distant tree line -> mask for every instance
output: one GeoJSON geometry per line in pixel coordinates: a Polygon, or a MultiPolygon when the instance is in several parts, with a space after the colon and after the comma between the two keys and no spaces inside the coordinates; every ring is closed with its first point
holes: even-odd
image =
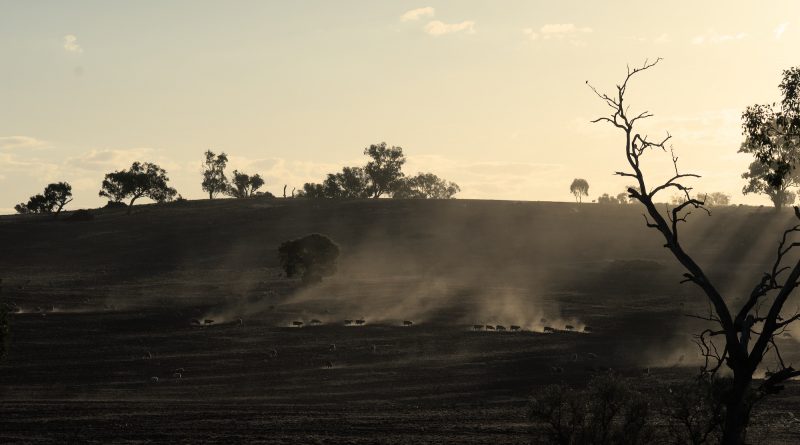
{"type": "Polygon", "coordinates": [[[366,147],[363,153],[371,159],[362,167],[344,167],[341,172],[331,173],[320,183],[305,183],[298,193],[298,197],[315,198],[328,198],[351,199],[388,197],[406,199],[451,199],[461,190],[457,184],[440,178],[432,173],[419,173],[413,176],[406,176],[402,170],[406,160],[401,147],[389,146],[384,142],[366,147]]]}
{"type": "Polygon", "coordinates": [[[236,198],[245,198],[258,195],[264,195],[270,197],[274,197],[270,192],[257,192],[266,183],[259,174],[250,175],[236,170],[232,171],[233,176],[230,181],[225,174],[228,160],[227,154],[223,152],[217,155],[209,149],[205,153],[205,159],[202,168],[202,172],[203,180],[201,185],[203,190],[209,194],[209,199],[213,199],[220,194],[222,194],[236,198]]]}

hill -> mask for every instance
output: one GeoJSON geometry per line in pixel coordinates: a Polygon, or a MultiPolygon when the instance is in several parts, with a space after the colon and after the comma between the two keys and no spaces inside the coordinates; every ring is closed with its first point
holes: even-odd
{"type": "MultiPolygon", "coordinates": [[[[0,217],[0,270],[4,297],[22,310],[12,318],[14,336],[10,359],[0,366],[0,439],[11,441],[29,437],[36,422],[51,422],[53,440],[102,439],[229,442],[232,437],[284,440],[339,440],[368,443],[379,432],[398,444],[446,438],[464,443],[516,443],[526,440],[524,401],[534,388],[553,381],[584,382],[595,369],[610,367],[634,376],[649,366],[660,381],[684,378],[696,364],[689,336],[697,328],[681,313],[705,310],[705,303],[690,286],[677,284],[682,275],[655,232],[645,227],[639,206],[466,200],[372,200],[350,201],[254,198],[137,206],[131,216],[120,210],[96,210],[94,220],[70,222],[32,216],[0,217]],[[310,233],[329,235],[341,247],[340,271],[319,285],[308,287],[282,276],[276,255],[279,243],[310,233]],[[521,332],[491,333],[472,325],[520,326],[521,332]],[[564,332],[569,324],[578,332],[544,335],[544,326],[564,332]],[[344,319],[365,319],[364,327],[344,326],[344,319]],[[192,320],[210,320],[207,326],[197,327],[192,320]],[[293,320],[305,322],[304,328],[291,328],[293,320]]],[[[728,207],[691,215],[681,241],[732,297],[743,296],[767,265],[783,227],[793,222],[793,212],[747,207],[728,207]]],[[[780,409],[800,408],[796,386],[781,396],[780,409]]],[[[789,357],[800,358],[795,341],[788,339],[789,357]]],[[[791,442],[795,436],[774,429],[773,435],[791,442]]]]}

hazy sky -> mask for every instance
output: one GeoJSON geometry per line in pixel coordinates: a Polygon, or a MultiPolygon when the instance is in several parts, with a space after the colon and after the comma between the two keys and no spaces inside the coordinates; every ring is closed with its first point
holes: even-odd
{"type": "MultiPolygon", "coordinates": [[[[462,185],[461,198],[569,200],[570,181],[577,176],[589,180],[591,197],[620,191],[625,182],[611,174],[624,166],[624,152],[615,129],[587,122],[606,110],[585,84],[585,80],[609,92],[625,72],[625,65],[663,56],[664,62],[631,85],[628,100],[634,110],[648,109],[657,115],[648,124],[654,136],[669,130],[682,165],[704,175],[696,189],[732,193],[734,202],[770,204],[765,197],[742,197],[740,175],[750,160],[736,152],[741,139],[739,116],[747,104],[777,101],[781,70],[800,63],[800,1],[644,2],[618,1],[192,1],[0,1],[0,213],[11,213],[13,205],[42,190],[48,182],[66,180],[74,186],[75,201],[69,208],[102,205],[97,193],[104,174],[138,160],[159,162],[184,198],[201,198],[200,161],[206,148],[230,154],[229,168],[265,175],[266,189],[279,195],[284,184],[299,187],[345,165],[363,164],[363,147],[381,141],[402,146],[409,159],[406,172],[430,171],[462,185]]],[[[667,156],[654,154],[653,173],[665,173],[667,156]]]]}

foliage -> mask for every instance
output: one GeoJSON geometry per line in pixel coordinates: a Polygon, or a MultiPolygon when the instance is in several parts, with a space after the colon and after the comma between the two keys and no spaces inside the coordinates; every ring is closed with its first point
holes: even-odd
{"type": "Polygon", "coordinates": [[[290,278],[299,275],[303,281],[308,283],[321,281],[323,277],[329,276],[335,273],[337,269],[337,261],[339,254],[339,247],[326,236],[314,233],[298,239],[287,241],[281,244],[278,250],[281,264],[286,274],[290,278]]]}
{"type": "Polygon", "coordinates": [[[582,202],[582,196],[588,196],[589,188],[588,180],[577,178],[573,180],[570,186],[570,191],[575,197],[576,201],[582,202]]]}
{"type": "Polygon", "coordinates": [[[550,385],[529,401],[529,417],[534,421],[544,424],[547,430],[548,443],[567,445],[651,444],[654,435],[654,430],[651,423],[651,410],[645,395],[631,388],[630,383],[610,373],[593,377],[584,390],[574,390],[563,385],[550,385]]]}
{"type": "Polygon", "coordinates": [[[451,199],[460,191],[460,187],[456,184],[442,179],[432,173],[419,173],[415,176],[400,178],[392,194],[392,198],[413,199],[451,199]]]}
{"type": "Polygon", "coordinates": [[[127,198],[131,198],[128,208],[129,214],[135,201],[143,196],[159,203],[171,201],[177,193],[175,189],[168,186],[168,178],[165,171],[157,165],[152,163],[146,163],[134,162],[128,170],[121,170],[106,174],[99,196],[108,198],[116,202],[127,198]]]}
{"type": "Polygon", "coordinates": [[[607,192],[597,198],[597,204],[623,204],[627,202],[627,198],[620,196],[621,194],[617,196],[611,196],[607,192]],[[623,201],[620,201],[620,197],[622,197],[623,201]]]}
{"type": "Polygon", "coordinates": [[[32,196],[27,203],[21,203],[15,206],[15,210],[20,214],[37,213],[53,213],[57,216],[65,206],[68,203],[72,201],[72,189],[71,185],[65,182],[48,184],[43,193],[32,196]]]}
{"type": "Polygon", "coordinates": [[[255,195],[257,190],[264,185],[264,181],[260,175],[256,174],[251,176],[237,170],[233,170],[233,178],[230,185],[226,189],[225,193],[230,196],[237,198],[244,198],[255,195]]]}
{"type": "Polygon", "coordinates": [[[780,185],[774,186],[770,184],[769,179],[774,174],[774,167],[770,167],[769,163],[764,163],[757,160],[749,164],[748,171],[742,174],[742,178],[748,181],[743,190],[743,194],[754,193],[767,195],[777,210],[786,205],[791,205],[795,202],[796,194],[788,189],[799,186],[800,184],[800,170],[794,169],[783,177],[780,185]]]}
{"type": "Polygon", "coordinates": [[[369,181],[369,192],[370,196],[377,198],[385,194],[390,194],[396,186],[398,181],[403,177],[402,167],[406,161],[401,147],[392,146],[388,147],[384,141],[379,144],[373,144],[364,149],[364,154],[369,156],[371,159],[366,165],[364,170],[369,181]]]}
{"type": "Polygon", "coordinates": [[[298,191],[296,195],[297,197],[316,198],[325,198],[324,188],[322,184],[316,183],[305,183],[302,189],[298,191]]]}
{"type": "Polygon", "coordinates": [[[724,395],[731,385],[730,379],[701,374],[697,378],[671,386],[665,391],[660,391],[659,397],[661,412],[665,418],[670,442],[676,444],[690,444],[695,445],[719,443],[725,414],[724,395]]]}
{"type": "Polygon", "coordinates": [[[205,159],[202,166],[202,173],[203,177],[202,186],[202,190],[209,193],[209,199],[213,199],[217,194],[227,192],[229,189],[228,181],[225,175],[224,171],[228,161],[227,155],[223,152],[217,155],[210,150],[205,151],[205,159]]]}
{"type": "Polygon", "coordinates": [[[730,195],[722,192],[713,192],[711,193],[700,193],[697,195],[703,197],[704,202],[706,206],[712,206],[710,207],[719,206],[726,206],[730,205],[730,195]]]}
{"type": "Polygon", "coordinates": [[[748,107],[742,115],[742,126],[745,139],[738,152],[753,155],[754,161],[742,177],[748,180],[742,193],[759,193],[768,195],[777,209],[786,204],[787,189],[798,185],[797,170],[800,160],[800,67],[794,67],[783,71],[783,79],[778,87],[783,97],[779,106],[756,104],[748,107]]]}

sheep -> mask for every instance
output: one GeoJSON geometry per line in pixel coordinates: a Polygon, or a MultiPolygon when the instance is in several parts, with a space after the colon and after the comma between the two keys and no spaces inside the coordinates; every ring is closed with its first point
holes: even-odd
{"type": "Polygon", "coordinates": [[[157,383],[159,382],[159,378],[156,376],[154,376],[150,378],[150,382],[153,383],[157,383]]]}
{"type": "Polygon", "coordinates": [[[181,367],[181,368],[174,369],[172,372],[174,374],[179,373],[177,374],[181,374],[185,372],[184,368],[181,367]]]}
{"type": "Polygon", "coordinates": [[[518,331],[522,328],[519,326],[515,325],[511,325],[510,328],[511,331],[518,331]]]}
{"type": "Polygon", "coordinates": [[[473,325],[472,329],[475,330],[481,330],[485,327],[482,325],[481,325],[475,324],[477,325],[473,325]]]}
{"type": "Polygon", "coordinates": [[[354,322],[358,325],[363,325],[367,322],[363,319],[359,319],[354,322]]]}
{"type": "Polygon", "coordinates": [[[404,322],[403,320],[403,326],[404,326],[408,327],[413,325],[413,322],[409,320],[405,320],[404,322]]]}
{"type": "Polygon", "coordinates": [[[278,355],[278,353],[276,349],[272,348],[267,350],[267,354],[269,358],[276,358],[278,355]]]}
{"type": "Polygon", "coordinates": [[[543,328],[543,332],[546,333],[554,333],[557,331],[553,328],[548,326],[546,326],[543,328]]]}
{"type": "Polygon", "coordinates": [[[181,379],[183,374],[176,372],[172,374],[172,378],[177,379],[181,379]]]}
{"type": "Polygon", "coordinates": [[[345,325],[352,325],[353,321],[352,319],[345,319],[344,321],[345,325]]]}
{"type": "Polygon", "coordinates": [[[486,330],[490,330],[494,331],[495,329],[495,327],[491,325],[486,325],[485,328],[486,330]]]}
{"type": "Polygon", "coordinates": [[[506,331],[506,328],[505,327],[501,325],[497,325],[496,328],[497,331],[506,331]]]}
{"type": "Polygon", "coordinates": [[[328,348],[329,351],[331,352],[335,352],[336,350],[336,345],[334,344],[330,344],[328,348]]]}
{"type": "Polygon", "coordinates": [[[329,361],[325,361],[324,366],[327,368],[333,368],[333,366],[334,366],[332,361],[328,360],[329,361]]]}
{"type": "Polygon", "coordinates": [[[322,322],[320,320],[316,319],[312,319],[310,323],[313,325],[320,325],[322,322]]]}
{"type": "Polygon", "coordinates": [[[144,354],[143,359],[152,359],[153,357],[152,353],[150,351],[146,351],[145,356],[144,354]]]}
{"type": "Polygon", "coordinates": [[[304,323],[301,321],[293,321],[292,324],[292,326],[298,327],[302,327],[304,323]]]}
{"type": "Polygon", "coordinates": [[[572,325],[566,325],[564,330],[571,331],[575,330],[575,327],[572,325]]]}

